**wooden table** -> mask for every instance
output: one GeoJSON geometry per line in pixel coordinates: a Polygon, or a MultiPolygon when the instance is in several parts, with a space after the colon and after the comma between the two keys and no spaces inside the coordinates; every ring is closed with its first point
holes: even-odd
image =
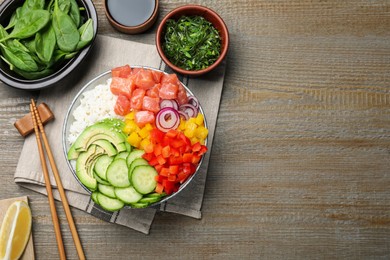
{"type": "MultiPolygon", "coordinates": [[[[104,222],[78,210],[73,210],[74,218],[88,259],[187,259],[330,258],[390,258],[390,1],[337,0],[319,1],[308,0],[276,1],[251,0],[243,1],[193,1],[208,6],[219,12],[229,27],[231,38],[226,77],[212,152],[201,220],[166,213],[157,215],[149,235],[104,222]]],[[[58,255],[49,209],[46,197],[17,186],[12,179],[24,141],[13,127],[15,120],[28,112],[29,98],[38,96],[38,92],[20,91],[0,84],[0,199],[29,195],[33,213],[33,234],[37,259],[57,259],[58,255]]],[[[145,34],[134,36],[120,34],[109,25],[104,14],[102,0],[95,0],[99,18],[99,33],[154,45],[155,26],[145,34]]],[[[59,210],[68,259],[77,258],[63,210],[59,210]]],[[[160,1],[160,16],[157,24],[167,12],[185,2],[160,1]]]]}

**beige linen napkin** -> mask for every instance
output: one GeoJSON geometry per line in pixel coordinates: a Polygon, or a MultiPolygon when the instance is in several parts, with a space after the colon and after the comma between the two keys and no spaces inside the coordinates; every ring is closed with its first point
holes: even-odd
{"type": "MultiPolygon", "coordinates": [[[[169,202],[161,204],[159,208],[135,209],[126,208],[114,213],[104,211],[99,206],[94,204],[87,192],[80,186],[68,167],[62,145],[62,129],[66,113],[74,97],[85,84],[95,77],[111,68],[127,64],[148,66],[171,72],[167,66],[161,61],[154,45],[149,45],[98,35],[92,52],[85,61],[70,78],[52,88],[42,90],[38,102],[44,102],[49,105],[55,116],[55,120],[45,126],[46,133],[61,176],[64,188],[70,205],[87,212],[103,220],[129,227],[146,234],[148,234],[157,209],[158,210],[177,213],[196,218],[201,218],[201,210],[212,143],[219,106],[223,84],[225,65],[219,66],[217,70],[203,77],[197,78],[179,77],[198,98],[205,112],[209,130],[208,146],[209,150],[198,173],[189,185],[169,202]]],[[[19,160],[14,178],[17,184],[40,193],[46,194],[36,142],[34,134],[26,138],[19,160]]],[[[54,187],[54,197],[60,201],[59,193],[55,188],[55,180],[51,174],[51,182],[54,187]]]]}

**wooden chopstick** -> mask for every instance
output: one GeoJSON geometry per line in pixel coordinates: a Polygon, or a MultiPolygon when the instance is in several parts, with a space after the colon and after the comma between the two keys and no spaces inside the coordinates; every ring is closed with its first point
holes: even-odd
{"type": "Polygon", "coordinates": [[[74,241],[79,258],[79,259],[85,260],[85,257],[81,243],[73,218],[67,198],[65,193],[59,173],[46,135],[44,128],[34,101],[35,100],[31,99],[31,104],[35,115],[34,118],[36,119],[38,127],[39,127],[49,160],[58,189],[63,207],[65,212],[69,227],[74,241]]]}
{"type": "Polygon", "coordinates": [[[53,196],[52,191],[48,170],[45,159],[44,150],[43,152],[42,142],[40,137],[37,123],[33,106],[34,105],[30,104],[30,110],[34,128],[35,133],[39,152],[42,168],[45,181],[45,185],[48,197],[50,208],[56,239],[60,257],[61,260],[66,258],[65,251],[62,238],[61,233],[57,212],[53,196]]]}

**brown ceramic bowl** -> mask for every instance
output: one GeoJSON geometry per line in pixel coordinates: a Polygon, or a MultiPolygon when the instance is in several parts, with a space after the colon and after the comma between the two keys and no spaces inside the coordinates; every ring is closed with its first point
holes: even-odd
{"type": "Polygon", "coordinates": [[[168,13],[163,19],[158,27],[156,35],[156,46],[159,54],[163,61],[171,68],[175,71],[182,74],[192,76],[198,76],[202,75],[211,71],[215,68],[222,62],[226,55],[228,50],[229,40],[229,35],[228,30],[224,22],[220,16],[214,11],[209,8],[203,6],[197,5],[186,5],[177,8],[168,13]],[[221,53],[219,57],[213,64],[206,68],[201,70],[186,70],[179,67],[173,64],[165,55],[162,47],[164,39],[166,21],[169,19],[178,19],[182,16],[203,16],[207,20],[212,23],[215,28],[219,31],[221,39],[221,53]]]}
{"type": "Polygon", "coordinates": [[[104,0],[104,7],[106,16],[110,24],[117,30],[123,33],[130,34],[136,34],[141,33],[147,30],[154,24],[158,16],[158,12],[159,0],[141,0],[135,5],[132,3],[136,1],[124,0],[104,0]]]}

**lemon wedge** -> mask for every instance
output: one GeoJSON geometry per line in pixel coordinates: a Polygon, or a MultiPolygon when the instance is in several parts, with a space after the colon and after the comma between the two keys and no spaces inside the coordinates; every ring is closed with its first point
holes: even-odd
{"type": "Polygon", "coordinates": [[[23,253],[29,239],[31,230],[32,222],[32,217],[30,208],[28,204],[24,201],[16,201],[11,204],[7,210],[0,229],[0,260],[10,260],[19,259],[23,253]]]}

